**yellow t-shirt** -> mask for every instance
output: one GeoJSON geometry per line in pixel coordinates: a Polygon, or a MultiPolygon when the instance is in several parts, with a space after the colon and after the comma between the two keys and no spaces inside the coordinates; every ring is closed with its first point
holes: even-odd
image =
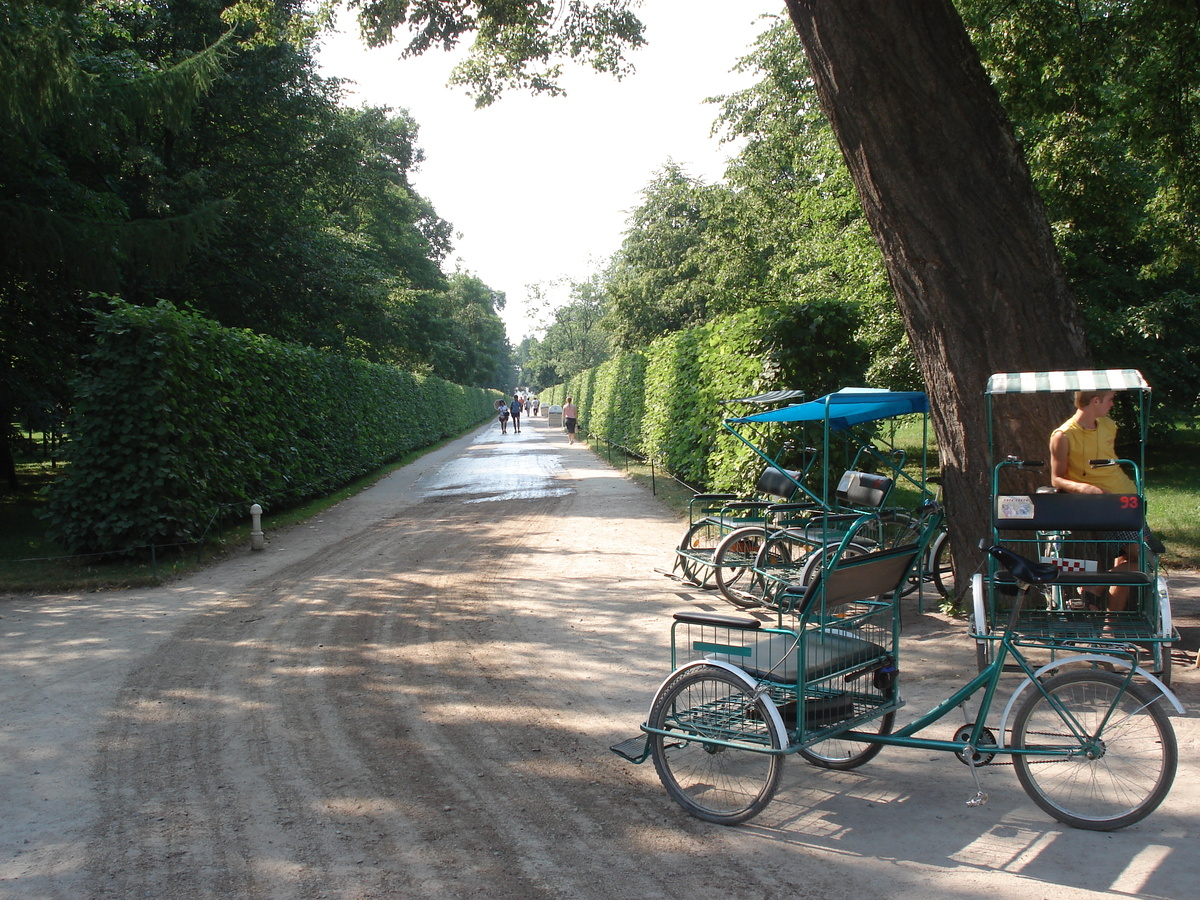
{"type": "Polygon", "coordinates": [[[1067,477],[1072,480],[1096,485],[1109,493],[1126,494],[1136,494],[1136,485],[1120,466],[1093,468],[1087,463],[1093,459],[1108,459],[1117,458],[1114,446],[1117,429],[1116,424],[1108,417],[1100,417],[1095,429],[1085,429],[1073,418],[1057,428],[1054,433],[1062,433],[1067,437],[1069,449],[1067,477]]]}

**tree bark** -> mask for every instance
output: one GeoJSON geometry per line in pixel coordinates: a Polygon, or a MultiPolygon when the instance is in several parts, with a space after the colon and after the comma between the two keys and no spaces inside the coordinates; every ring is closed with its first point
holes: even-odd
{"type": "MultiPolygon", "coordinates": [[[[889,278],[929,394],[950,519],[955,560],[960,573],[974,569],[979,539],[989,534],[989,457],[983,393],[991,373],[1087,368],[1090,358],[1083,321],[1059,259],[1047,218],[1008,119],[950,0],[785,0],[808,56],[818,96],[844,155],[871,228],[883,254],[889,278]]],[[[1018,411],[1005,410],[996,422],[996,454],[1046,459],[1049,431],[1071,414],[1071,399],[1052,395],[1025,395],[1018,411]]]]}
{"type": "Polygon", "coordinates": [[[18,491],[20,487],[12,448],[11,424],[14,418],[13,410],[5,404],[0,404],[0,427],[4,428],[4,432],[0,437],[0,471],[9,491],[14,493],[18,491]]]}

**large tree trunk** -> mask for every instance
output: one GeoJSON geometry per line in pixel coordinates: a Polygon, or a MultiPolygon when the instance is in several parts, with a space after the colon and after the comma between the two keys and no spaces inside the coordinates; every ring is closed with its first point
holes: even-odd
{"type": "Polygon", "coordinates": [[[7,485],[8,490],[14,493],[19,490],[19,482],[12,447],[11,424],[14,418],[14,411],[5,403],[0,403],[0,426],[3,430],[3,434],[0,434],[0,474],[7,485]]]}
{"type": "MultiPolygon", "coordinates": [[[[788,10],[809,57],[817,93],[842,150],[872,230],[882,250],[889,277],[931,400],[959,573],[978,558],[977,541],[988,533],[989,462],[984,399],[987,377],[995,372],[1084,368],[1090,359],[1082,319],[1058,258],[1046,215],[1007,119],[951,0],[787,0],[788,10]]],[[[1070,398],[1039,395],[997,424],[996,452],[1045,460],[1050,430],[1072,412],[1070,398]]]]}

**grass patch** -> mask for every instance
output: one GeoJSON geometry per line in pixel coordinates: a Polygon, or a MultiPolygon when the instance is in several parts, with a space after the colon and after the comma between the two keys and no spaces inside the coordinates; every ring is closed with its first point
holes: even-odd
{"type": "Polygon", "coordinates": [[[1149,526],[1168,548],[1161,560],[1169,568],[1200,568],[1200,467],[1195,463],[1200,454],[1200,426],[1176,431],[1171,441],[1150,454],[1145,479],[1147,486],[1147,517],[1149,526]]]}
{"type": "MultiPolygon", "coordinates": [[[[75,591],[94,591],[158,585],[191,572],[225,556],[230,550],[248,545],[251,527],[248,512],[245,521],[222,529],[201,544],[158,549],[153,556],[117,560],[98,554],[89,556],[69,555],[45,537],[43,526],[36,516],[37,508],[45,502],[39,493],[58,473],[45,463],[18,464],[20,490],[0,494],[0,592],[17,593],[75,591]]],[[[263,530],[277,530],[309,520],[394,472],[457,438],[449,438],[421,450],[413,451],[331,494],[263,517],[263,530]]]]}
{"type": "Polygon", "coordinates": [[[613,467],[624,471],[634,482],[651,489],[653,494],[665,505],[683,519],[687,519],[689,503],[695,492],[691,487],[677,480],[661,468],[642,458],[628,455],[621,449],[593,436],[590,442],[587,435],[580,434],[579,438],[598,456],[604,459],[613,467]]]}

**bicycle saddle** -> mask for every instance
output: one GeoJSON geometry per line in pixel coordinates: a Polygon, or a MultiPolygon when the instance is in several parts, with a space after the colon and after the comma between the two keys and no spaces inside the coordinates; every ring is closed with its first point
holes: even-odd
{"type": "Polygon", "coordinates": [[[986,552],[994,558],[1020,582],[1038,585],[1050,583],[1056,580],[1059,574],[1059,569],[1052,563],[1045,563],[1035,562],[1007,548],[997,545],[992,545],[987,548],[986,552]]]}

